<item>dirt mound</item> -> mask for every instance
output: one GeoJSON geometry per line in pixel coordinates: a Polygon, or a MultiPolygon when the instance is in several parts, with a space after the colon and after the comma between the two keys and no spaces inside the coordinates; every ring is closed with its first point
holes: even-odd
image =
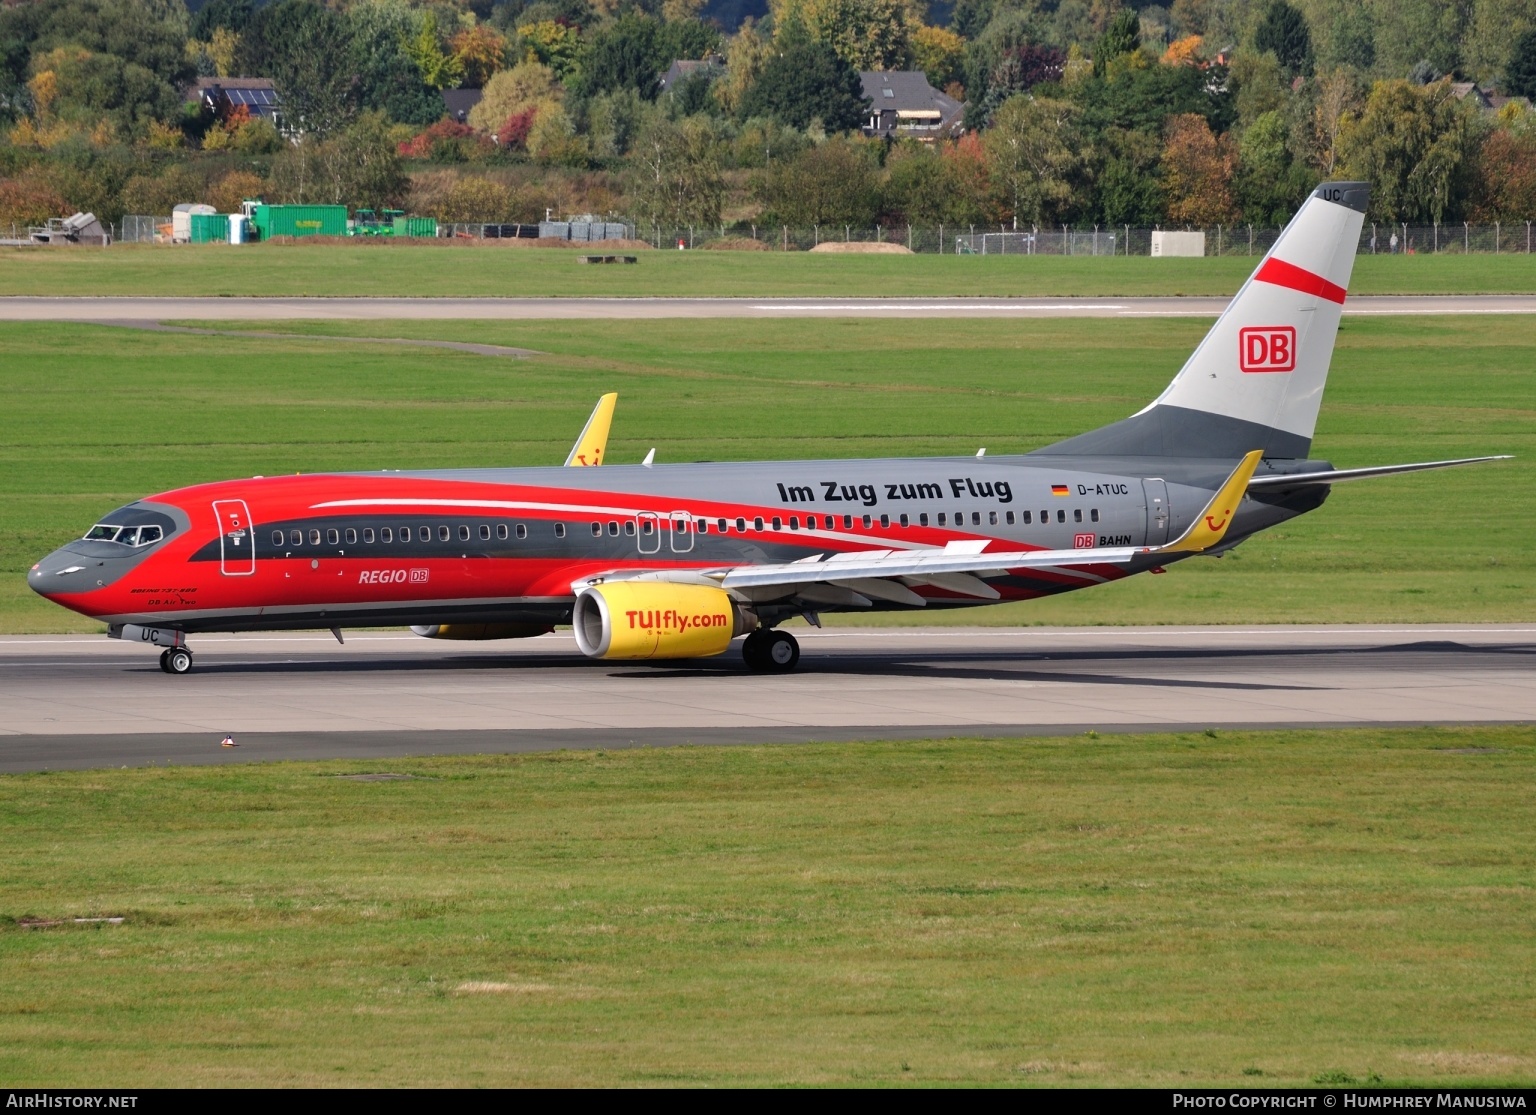
{"type": "Polygon", "coordinates": [[[867,254],[914,254],[910,249],[901,244],[886,242],[844,242],[828,241],[817,245],[810,250],[813,252],[867,254]]]}
{"type": "Polygon", "coordinates": [[[767,243],[755,239],[743,237],[733,237],[709,241],[699,246],[703,250],[736,251],[769,251],[773,249],[767,243]]]}

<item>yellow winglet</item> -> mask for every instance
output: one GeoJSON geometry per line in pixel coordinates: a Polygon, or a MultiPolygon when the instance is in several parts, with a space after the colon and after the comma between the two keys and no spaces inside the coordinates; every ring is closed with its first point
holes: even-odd
{"type": "Polygon", "coordinates": [[[617,393],[608,393],[601,396],[565,462],[566,467],[596,466],[602,464],[617,399],[617,393]]]}
{"type": "Polygon", "coordinates": [[[1262,456],[1262,450],[1254,450],[1247,454],[1190,527],[1180,538],[1160,548],[1155,552],[1202,552],[1219,544],[1223,539],[1262,456]]]}

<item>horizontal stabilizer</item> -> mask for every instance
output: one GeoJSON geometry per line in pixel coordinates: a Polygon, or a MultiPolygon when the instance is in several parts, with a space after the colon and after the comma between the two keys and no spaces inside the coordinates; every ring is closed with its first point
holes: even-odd
{"type": "Polygon", "coordinates": [[[1350,469],[1263,476],[1250,479],[1248,489],[1287,489],[1312,485],[1329,484],[1381,476],[1415,472],[1490,461],[1512,459],[1512,454],[1350,469]]]}

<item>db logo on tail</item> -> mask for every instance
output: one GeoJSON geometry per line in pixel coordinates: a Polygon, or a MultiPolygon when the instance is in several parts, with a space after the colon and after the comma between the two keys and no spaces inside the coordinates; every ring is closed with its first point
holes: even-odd
{"type": "Polygon", "coordinates": [[[1239,337],[1241,371],[1245,373],[1290,372],[1295,369],[1296,349],[1296,335],[1294,327],[1288,326],[1242,328],[1239,337]]]}

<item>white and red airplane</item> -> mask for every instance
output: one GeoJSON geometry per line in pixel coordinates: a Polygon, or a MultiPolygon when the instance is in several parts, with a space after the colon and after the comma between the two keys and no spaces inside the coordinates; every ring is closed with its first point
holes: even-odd
{"type": "MultiPolygon", "coordinates": [[[[109,635],[160,648],[162,669],[182,675],[193,665],[187,637],[202,632],[300,629],[406,625],[427,638],[488,639],[533,636],[570,622],[582,653],[604,659],[684,658],[720,654],[740,635],[747,666],[766,671],[792,670],[800,657],[794,637],[777,626],[797,615],[819,624],[819,612],[878,608],[928,611],[1032,598],[1087,587],[1235,546],[1251,534],[1318,508],[1336,482],[1498,458],[1489,457],[1342,470],[1308,456],[1366,206],[1365,183],[1326,183],[1309,198],[1161,397],[1130,418],[1023,456],[813,461],[377,472],[246,478],[162,492],[120,508],[31,568],[28,585],[54,602],[107,623],[109,635]]],[[[604,396],[566,465],[601,464],[615,397],[604,396]]]]}

